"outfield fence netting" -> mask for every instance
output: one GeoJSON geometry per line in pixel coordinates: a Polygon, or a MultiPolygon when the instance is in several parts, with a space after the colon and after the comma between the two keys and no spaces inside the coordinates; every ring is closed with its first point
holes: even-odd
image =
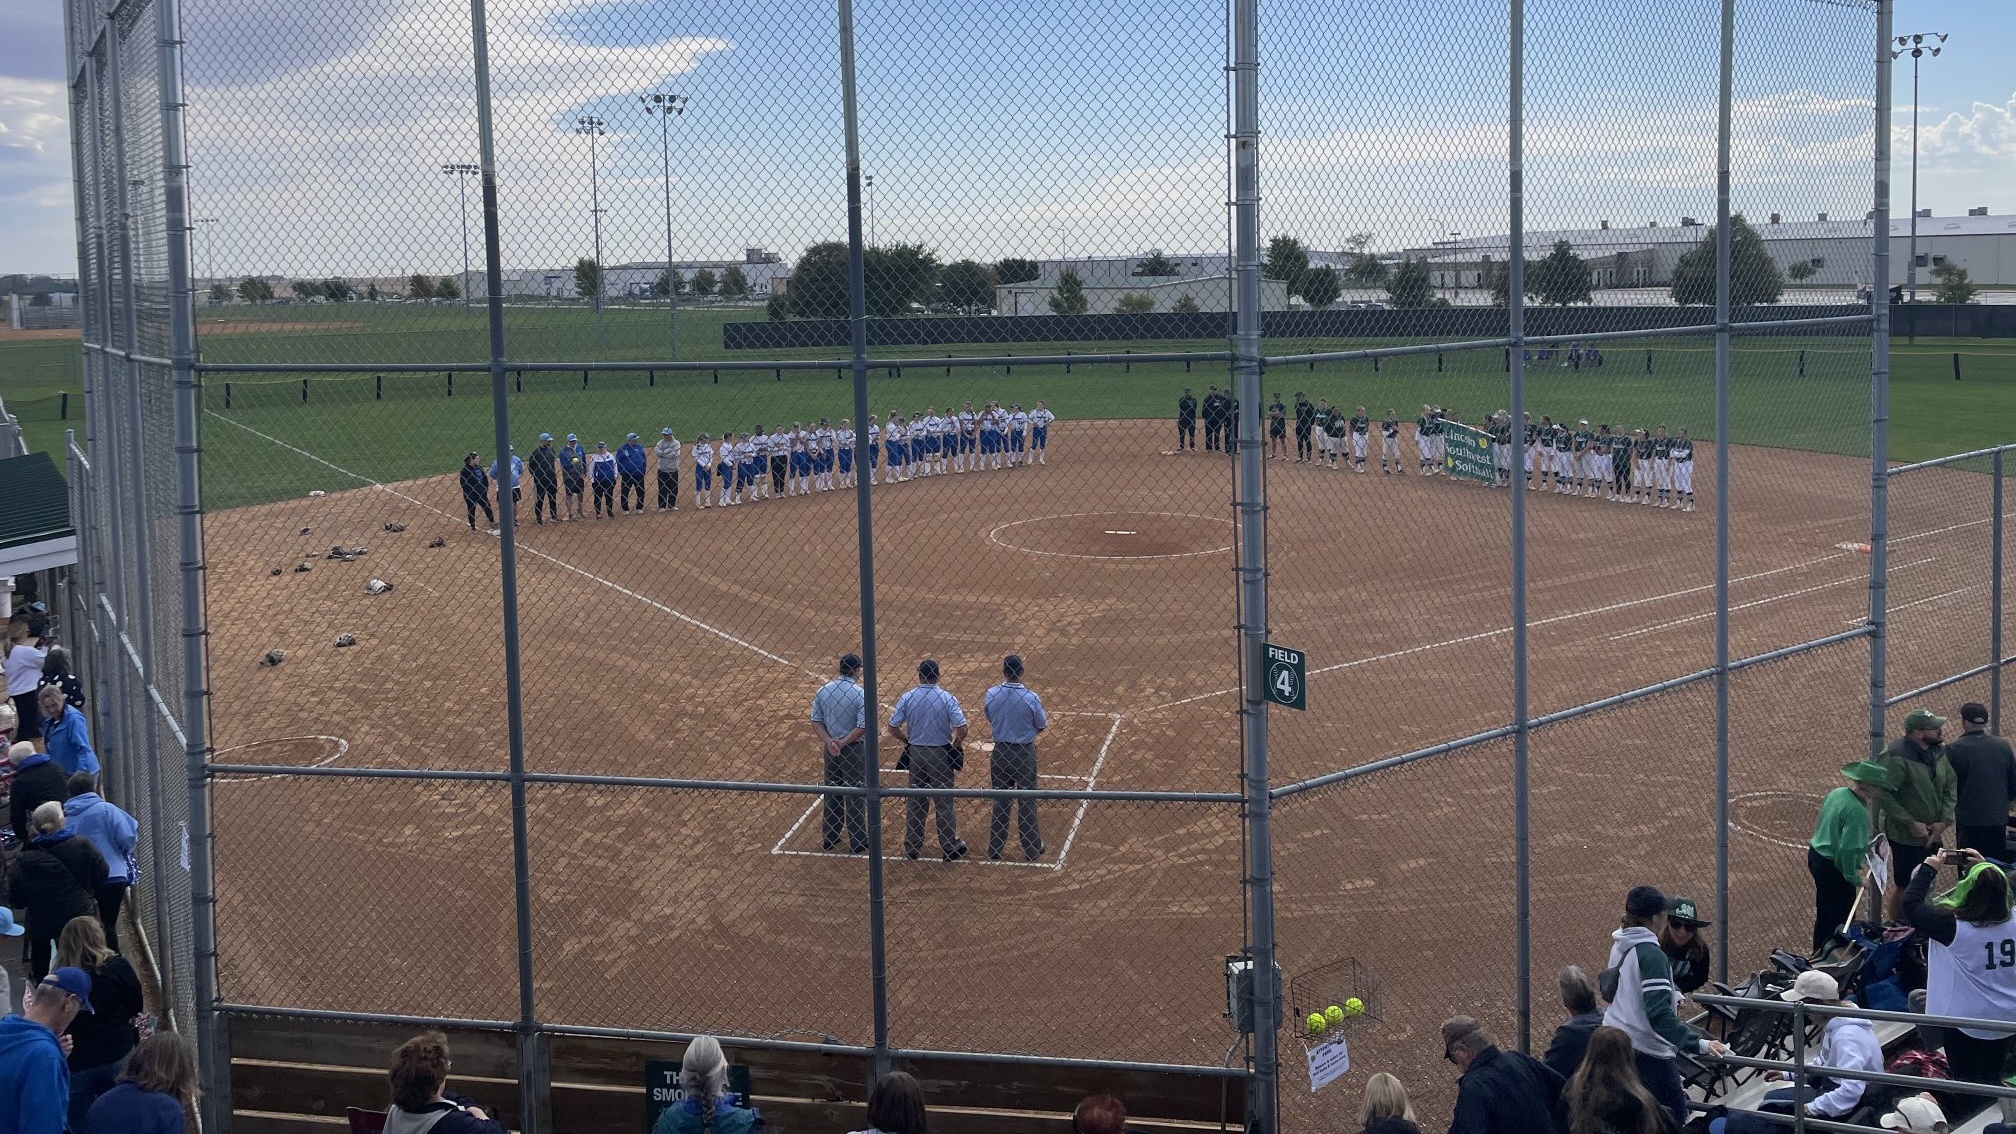
{"type": "Polygon", "coordinates": [[[1581,0],[1356,5],[1060,0],[1015,20],[974,4],[488,4],[465,10],[371,1],[281,13],[231,0],[68,0],[85,346],[77,395],[9,406],[37,426],[77,419],[69,469],[81,553],[64,614],[89,676],[109,791],[142,818],[136,908],[172,1024],[202,1039],[207,1124],[229,1128],[234,1019],[463,1022],[515,1032],[520,1099],[537,1128],[545,1040],[568,1033],[658,1042],[717,1032],[739,1050],[845,1056],[875,1070],[920,1057],[1231,1080],[1256,1128],[1323,1128],[1335,1094],[1391,1069],[1436,1110],[1440,1021],[1473,1014],[1509,1043],[1545,1042],[1561,965],[1597,970],[1625,889],[1645,882],[1697,900],[1721,968],[1738,975],[1807,936],[1802,842],[1836,768],[1870,746],[1870,702],[1999,701],[2000,454],[1874,477],[1881,281],[1874,55],[1888,0],[1688,0],[1647,16],[1581,0]],[[1230,1021],[1364,993],[1345,1086],[1308,1091],[1306,1018],[1244,1034],[1230,1021]],[[864,660],[860,740],[827,753],[810,717],[850,653],[864,660]],[[1228,993],[1227,962],[1277,962],[1290,1003],[1228,993]],[[969,722],[957,775],[944,754],[936,683],[969,722]],[[1033,735],[1011,655],[1047,715],[1033,735]]]}

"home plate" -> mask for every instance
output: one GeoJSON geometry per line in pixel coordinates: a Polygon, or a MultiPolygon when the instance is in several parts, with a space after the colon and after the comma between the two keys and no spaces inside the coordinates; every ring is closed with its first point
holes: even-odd
{"type": "Polygon", "coordinates": [[[1122,536],[1138,534],[1137,532],[1129,530],[1106,530],[1103,534],[1114,535],[1120,535],[1122,536]]]}

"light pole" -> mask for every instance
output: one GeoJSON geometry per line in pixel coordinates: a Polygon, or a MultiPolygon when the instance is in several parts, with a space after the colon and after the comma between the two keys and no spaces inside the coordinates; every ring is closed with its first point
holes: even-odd
{"type": "Polygon", "coordinates": [[[598,139],[605,134],[606,120],[595,116],[578,117],[575,132],[589,137],[591,158],[591,210],[594,232],[594,273],[592,303],[596,317],[598,345],[606,345],[606,332],[603,320],[603,300],[604,290],[601,235],[602,210],[599,201],[599,172],[598,139]]]}
{"type": "Polygon", "coordinates": [[[217,217],[198,217],[193,219],[193,224],[200,226],[204,236],[205,260],[205,274],[214,286],[217,282],[214,269],[214,226],[219,222],[217,217]]]}
{"type": "Polygon", "coordinates": [[[873,174],[868,174],[863,176],[863,183],[866,195],[868,230],[867,244],[871,247],[876,246],[876,214],[874,190],[875,179],[873,174]]]}
{"type": "Polygon", "coordinates": [[[1936,58],[1944,50],[1941,46],[1948,38],[1947,33],[1918,33],[1894,37],[1891,55],[1893,60],[1908,52],[1913,61],[1912,116],[1912,148],[1909,258],[1908,265],[1909,302],[1916,304],[1917,300],[1917,278],[1918,178],[1919,80],[1920,60],[1928,54],[1936,58]]]}
{"type": "Polygon", "coordinates": [[[661,129],[661,157],[663,165],[666,264],[665,269],[666,292],[668,301],[668,335],[672,360],[678,357],[676,330],[677,297],[678,289],[673,264],[672,204],[669,154],[669,124],[674,117],[682,115],[689,101],[687,96],[671,93],[656,92],[639,96],[645,114],[658,117],[661,129]]]}
{"type": "Polygon", "coordinates": [[[478,165],[464,163],[444,163],[441,167],[442,174],[456,176],[460,184],[463,266],[459,290],[465,306],[470,304],[470,258],[467,199],[468,179],[481,173],[478,165]]]}

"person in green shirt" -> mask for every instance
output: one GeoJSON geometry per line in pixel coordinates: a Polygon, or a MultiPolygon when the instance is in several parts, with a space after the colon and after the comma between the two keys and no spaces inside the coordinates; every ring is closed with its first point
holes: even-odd
{"type": "Polygon", "coordinates": [[[1832,790],[1822,801],[1816,829],[1809,843],[1808,864],[1816,889],[1816,909],[1813,927],[1813,953],[1819,955],[1848,920],[1858,891],[1866,879],[1867,855],[1873,838],[1869,807],[1887,787],[1890,773],[1882,764],[1866,760],[1847,763],[1840,772],[1849,782],[1832,790]]]}

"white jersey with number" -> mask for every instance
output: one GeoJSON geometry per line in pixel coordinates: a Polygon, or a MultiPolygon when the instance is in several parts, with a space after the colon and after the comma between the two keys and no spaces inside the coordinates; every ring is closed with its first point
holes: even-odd
{"type": "MultiPolygon", "coordinates": [[[[1937,1015],[2016,1021],[2016,919],[1984,927],[1962,920],[1957,921],[1951,946],[1930,942],[1926,1012],[1937,1015]]],[[[2013,1033],[1960,1029],[1973,1038],[1987,1040],[2001,1039],[2013,1033]]]]}

